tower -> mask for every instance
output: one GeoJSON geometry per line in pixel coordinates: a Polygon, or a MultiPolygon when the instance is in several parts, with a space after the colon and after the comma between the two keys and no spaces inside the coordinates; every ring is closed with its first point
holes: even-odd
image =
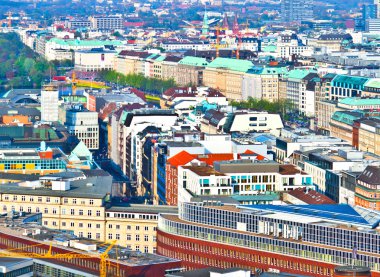
{"type": "Polygon", "coordinates": [[[228,19],[226,13],[224,15],[222,26],[224,30],[229,30],[229,24],[228,19]]]}
{"type": "Polygon", "coordinates": [[[374,0],[374,5],[376,5],[377,14],[377,18],[380,18],[380,0],[374,0]]]}
{"type": "Polygon", "coordinates": [[[237,35],[238,34],[240,30],[238,22],[237,14],[235,12],[235,14],[232,30],[233,30],[233,34],[237,35]]]}
{"type": "Polygon", "coordinates": [[[53,122],[58,121],[58,98],[59,94],[58,89],[56,86],[52,85],[45,85],[42,87],[41,94],[41,121],[46,122],[53,122]]]}
{"type": "Polygon", "coordinates": [[[202,36],[204,37],[209,35],[209,29],[208,18],[206,8],[205,9],[203,21],[202,30],[202,36]]]}

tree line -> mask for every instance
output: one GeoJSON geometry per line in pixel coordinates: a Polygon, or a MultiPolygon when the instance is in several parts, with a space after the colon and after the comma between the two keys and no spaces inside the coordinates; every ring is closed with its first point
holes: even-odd
{"type": "Polygon", "coordinates": [[[155,94],[160,95],[166,90],[170,88],[177,86],[173,79],[166,80],[162,80],[157,78],[152,78],[146,77],[141,74],[130,74],[126,75],[119,73],[115,71],[103,71],[100,73],[100,77],[107,82],[109,82],[123,86],[131,86],[141,90],[155,94]]]}
{"type": "Polygon", "coordinates": [[[23,44],[16,33],[2,33],[0,36],[0,61],[2,65],[0,68],[0,84],[5,85],[9,85],[15,87],[40,87],[43,80],[51,75],[52,77],[56,73],[54,64],[41,57],[37,54],[33,52],[33,50],[23,44]]]}

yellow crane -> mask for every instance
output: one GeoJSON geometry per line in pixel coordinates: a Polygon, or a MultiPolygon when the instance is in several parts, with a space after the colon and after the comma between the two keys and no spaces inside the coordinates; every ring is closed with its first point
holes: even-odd
{"type": "Polygon", "coordinates": [[[216,58],[220,57],[219,56],[219,49],[222,48],[226,48],[227,46],[227,45],[225,46],[221,44],[220,43],[220,31],[223,30],[227,30],[229,29],[225,28],[217,26],[215,29],[216,29],[216,44],[213,45],[213,46],[216,50],[216,58]]]}
{"type": "MultiPolygon", "coordinates": [[[[111,266],[111,262],[109,260],[109,252],[115,245],[117,241],[115,240],[108,244],[108,246],[103,253],[99,254],[87,253],[85,254],[73,252],[62,254],[53,254],[52,245],[49,246],[49,250],[43,254],[39,254],[31,252],[18,252],[21,250],[25,250],[27,248],[39,245],[47,245],[42,243],[28,246],[27,247],[10,249],[0,249],[0,258],[1,257],[23,258],[27,257],[37,259],[65,259],[69,260],[76,259],[91,259],[96,258],[100,259],[99,274],[100,277],[107,277],[107,269],[111,266]],[[2,250],[6,252],[1,251],[2,250]]],[[[117,276],[119,276],[119,267],[116,263],[116,268],[117,276]]]]}

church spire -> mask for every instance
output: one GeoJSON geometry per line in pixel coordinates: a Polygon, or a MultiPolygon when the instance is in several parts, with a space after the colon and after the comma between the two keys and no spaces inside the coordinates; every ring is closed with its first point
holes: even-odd
{"type": "Polygon", "coordinates": [[[207,12],[206,7],[205,5],[205,10],[204,15],[202,29],[202,36],[207,36],[209,33],[209,26],[207,12]]]}

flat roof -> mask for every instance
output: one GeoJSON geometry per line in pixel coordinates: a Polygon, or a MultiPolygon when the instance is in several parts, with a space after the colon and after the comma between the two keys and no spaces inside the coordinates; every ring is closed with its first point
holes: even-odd
{"type": "Polygon", "coordinates": [[[183,168],[191,171],[200,176],[205,177],[212,175],[219,176],[228,176],[224,174],[220,172],[219,172],[212,168],[208,166],[183,166],[183,168]]]}
{"type": "Polygon", "coordinates": [[[308,223],[312,222],[316,222],[321,220],[325,220],[342,223],[350,225],[356,225],[373,229],[380,223],[380,215],[377,213],[369,210],[357,209],[348,205],[342,204],[316,204],[312,205],[242,205],[237,207],[244,209],[270,212],[271,214],[264,216],[274,217],[280,219],[284,219],[286,214],[289,221],[293,221],[299,219],[308,223]],[[297,214],[297,217],[293,216],[297,214]]]}

